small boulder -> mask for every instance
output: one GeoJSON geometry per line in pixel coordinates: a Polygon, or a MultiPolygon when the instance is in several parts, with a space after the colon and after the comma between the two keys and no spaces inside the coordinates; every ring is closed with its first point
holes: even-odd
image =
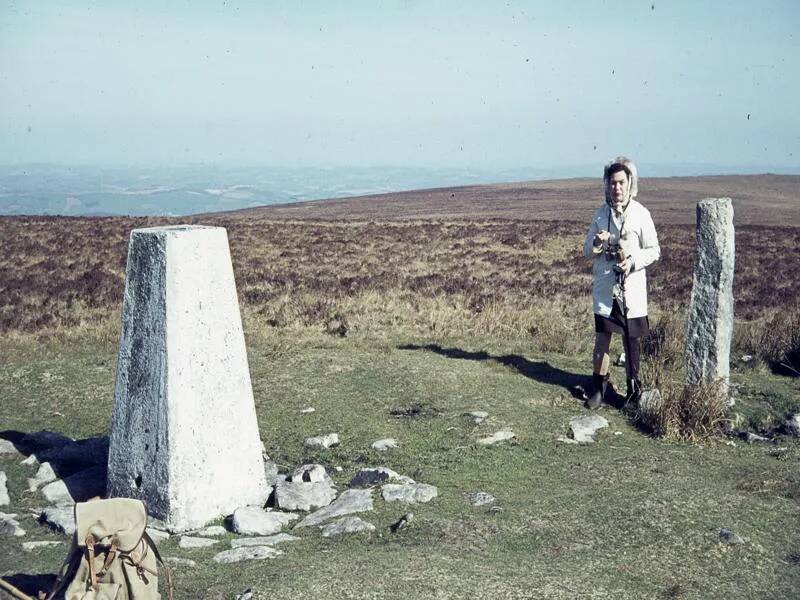
{"type": "Polygon", "coordinates": [[[228,533],[224,526],[218,525],[212,525],[193,532],[193,535],[204,537],[216,537],[224,535],[228,533]]]}
{"type": "Polygon", "coordinates": [[[376,441],[372,443],[371,448],[375,450],[383,452],[388,450],[397,448],[399,445],[395,439],[391,438],[385,438],[376,441]]]}
{"type": "Polygon", "coordinates": [[[644,415],[656,415],[663,409],[663,399],[659,389],[650,389],[642,392],[638,402],[638,411],[644,415]]]}
{"type": "Polygon", "coordinates": [[[33,541],[29,542],[22,542],[22,549],[26,552],[32,552],[41,548],[44,548],[63,545],[63,541],[33,541]]]}
{"type": "Polygon", "coordinates": [[[276,485],[275,492],[275,504],[279,509],[292,511],[296,510],[308,512],[329,505],[336,497],[337,493],[336,489],[326,482],[308,482],[300,481],[282,482],[278,481],[276,485]]]}
{"type": "Polygon", "coordinates": [[[231,540],[231,547],[235,548],[247,546],[272,546],[276,544],[299,540],[301,538],[285,533],[274,534],[276,535],[244,538],[238,538],[231,540]]]}
{"type": "Polygon", "coordinates": [[[606,419],[598,415],[583,415],[570,418],[570,427],[572,432],[572,436],[574,440],[580,443],[591,443],[595,442],[594,436],[599,429],[608,427],[609,425],[606,419]]]}
{"type": "Polygon", "coordinates": [[[26,531],[20,527],[20,523],[16,520],[17,514],[12,514],[0,513],[0,535],[9,535],[17,537],[21,537],[26,535],[26,531]]]}
{"type": "Polygon", "coordinates": [[[182,549],[189,549],[209,547],[218,543],[221,540],[217,540],[208,538],[183,535],[180,539],[178,545],[182,549]]]}
{"type": "Polygon", "coordinates": [[[506,429],[497,432],[487,437],[478,440],[477,443],[484,446],[489,446],[493,445],[509,440],[513,439],[515,435],[512,430],[506,429]]]}
{"type": "Polygon", "coordinates": [[[469,493],[468,492],[467,497],[471,505],[475,507],[483,506],[489,504],[496,502],[496,498],[490,494],[486,492],[480,491],[469,493]]]}
{"type": "Polygon", "coordinates": [[[744,544],[745,540],[741,537],[734,531],[730,529],[726,528],[721,528],[719,532],[719,537],[721,542],[732,545],[737,545],[744,544]]]}
{"type": "Polygon", "coordinates": [[[300,410],[300,413],[303,414],[310,414],[315,412],[315,408],[313,407],[307,407],[305,408],[300,410]]]}
{"type": "Polygon", "coordinates": [[[421,483],[413,484],[384,484],[381,489],[381,494],[384,500],[388,502],[393,502],[398,501],[408,503],[427,503],[438,496],[438,489],[432,485],[421,483]]]}
{"type": "Polygon", "coordinates": [[[790,415],[785,421],[784,424],[784,428],[787,434],[796,437],[800,437],[800,413],[790,415]]]}
{"type": "Polygon", "coordinates": [[[0,471],[0,506],[10,505],[10,497],[7,488],[7,477],[5,472],[0,471]]]}
{"type": "Polygon", "coordinates": [[[267,546],[251,546],[249,547],[241,547],[228,550],[216,554],[213,558],[214,562],[224,564],[239,562],[247,560],[259,560],[276,558],[284,553],[274,548],[267,546]]]}
{"type": "Polygon", "coordinates": [[[25,466],[39,466],[40,462],[35,454],[31,454],[19,463],[22,465],[25,466]]]}
{"type": "Polygon", "coordinates": [[[33,478],[28,478],[27,481],[29,491],[34,492],[41,486],[59,479],[52,466],[48,461],[40,464],[37,472],[33,478]]]}
{"type": "Polygon", "coordinates": [[[6,456],[15,457],[21,454],[15,445],[12,441],[6,439],[0,438],[0,456],[6,456]]]}
{"type": "Polygon", "coordinates": [[[317,525],[331,519],[353,513],[369,511],[373,510],[373,502],[370,489],[351,489],[345,491],[331,504],[309,515],[294,527],[298,528],[317,525]]]}
{"type": "Polygon", "coordinates": [[[467,416],[469,416],[474,424],[479,424],[483,422],[489,416],[488,412],[481,410],[474,410],[467,413],[467,416]]]}
{"type": "Polygon", "coordinates": [[[339,437],[337,433],[331,433],[321,436],[308,438],[304,441],[304,445],[309,448],[322,449],[327,449],[337,445],[340,443],[339,437]]]}
{"type": "Polygon", "coordinates": [[[375,526],[367,522],[356,516],[348,516],[321,526],[322,532],[322,536],[327,538],[349,533],[355,533],[375,530],[375,526]]]}
{"type": "Polygon", "coordinates": [[[375,468],[369,468],[361,469],[353,478],[350,483],[351,487],[364,487],[383,483],[392,480],[402,480],[403,483],[416,483],[411,479],[400,475],[391,469],[386,467],[379,467],[375,468]]]}
{"type": "Polygon", "coordinates": [[[251,535],[271,535],[277,533],[290,522],[298,518],[297,514],[266,511],[257,507],[240,507],[234,512],[232,520],[233,531],[238,534],[251,535]]]}
{"type": "Polygon", "coordinates": [[[178,557],[165,557],[164,561],[167,566],[174,568],[196,568],[197,564],[194,560],[178,557]]]}
{"type": "Polygon", "coordinates": [[[39,514],[39,522],[47,525],[51,528],[67,535],[72,535],[76,529],[74,513],[74,507],[70,506],[63,506],[61,507],[52,507],[46,508],[39,514]]]}
{"type": "Polygon", "coordinates": [[[323,482],[333,486],[333,481],[327,473],[325,467],[319,464],[306,464],[297,468],[291,473],[291,482],[303,482],[312,483],[323,482]]]}

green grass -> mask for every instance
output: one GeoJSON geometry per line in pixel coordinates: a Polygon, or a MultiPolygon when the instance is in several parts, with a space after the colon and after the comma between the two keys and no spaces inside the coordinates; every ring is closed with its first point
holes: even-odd
{"type": "MultiPolygon", "coordinates": [[[[569,417],[586,412],[568,390],[588,372],[589,356],[540,355],[521,341],[382,339],[252,332],[248,349],[261,436],[271,457],[287,470],[305,462],[323,462],[341,489],[361,467],[384,465],[439,488],[440,496],[429,504],[411,507],[385,503],[375,494],[375,511],[361,516],[378,527],[375,533],[328,540],[316,530],[298,530],[303,540],[283,545],[284,555],[274,560],[216,566],[210,559],[232,536],[212,549],[179,550],[176,537],[161,545],[162,554],[196,559],[198,568],[177,570],[177,598],[228,598],[250,586],[262,598],[792,598],[800,584],[800,568],[791,557],[800,554],[800,445],[784,439],[779,453],[774,445],[728,445],[721,438],[697,445],[671,443],[644,435],[612,408],[601,411],[610,424],[594,445],[576,446],[555,441],[567,431],[569,417]],[[304,449],[303,438],[331,432],[339,433],[342,444],[325,452],[304,449]],[[488,449],[476,445],[477,438],[510,426],[517,435],[516,441],[488,449]],[[481,489],[497,497],[500,511],[472,507],[463,494],[481,489]],[[732,528],[748,541],[743,546],[724,546],[717,537],[720,527],[732,528]],[[382,437],[396,437],[401,447],[385,454],[371,450],[370,443],[382,437]],[[409,527],[393,535],[388,526],[409,510],[416,516],[409,527]],[[391,418],[391,409],[414,406],[424,409],[418,418],[391,418]],[[474,426],[463,413],[475,409],[488,410],[490,418],[474,426]],[[300,414],[309,405],[317,412],[300,414]]],[[[78,438],[107,433],[113,395],[116,342],[77,333],[38,341],[25,337],[6,340],[0,355],[0,429],[26,432],[49,428],[78,438]]],[[[67,546],[26,554],[18,548],[22,540],[63,539],[40,526],[25,511],[43,504],[43,498],[23,491],[33,470],[6,458],[0,464],[8,475],[13,504],[3,511],[20,513],[27,537],[0,539],[0,573],[52,573],[61,562],[67,546]]],[[[742,391],[736,409],[750,418],[800,405],[798,381],[752,370],[733,374],[742,391]]]]}

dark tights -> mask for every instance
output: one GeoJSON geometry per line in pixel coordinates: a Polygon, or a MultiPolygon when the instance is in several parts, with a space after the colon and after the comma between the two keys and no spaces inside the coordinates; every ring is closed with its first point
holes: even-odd
{"type": "Polygon", "coordinates": [[[623,345],[625,346],[627,379],[638,379],[641,352],[640,345],[640,338],[629,338],[629,342],[627,345],[623,334],[623,345]]]}

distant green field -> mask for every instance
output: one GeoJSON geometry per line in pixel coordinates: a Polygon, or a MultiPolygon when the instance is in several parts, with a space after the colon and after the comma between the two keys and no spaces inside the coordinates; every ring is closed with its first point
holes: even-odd
{"type": "MultiPolygon", "coordinates": [[[[276,329],[248,332],[248,350],[260,430],[269,455],[286,471],[306,462],[322,462],[341,490],[361,467],[385,466],[439,488],[439,498],[414,507],[385,503],[374,490],[375,512],[360,515],[378,528],[373,533],[326,540],[315,527],[296,531],[303,540],[282,545],[278,559],[217,566],[210,557],[229,546],[233,533],[212,549],[180,550],[175,537],[161,544],[162,554],[194,559],[199,568],[176,570],[177,598],[230,598],[251,586],[259,598],[796,598],[800,579],[800,443],[784,437],[775,444],[753,444],[718,437],[694,446],[655,439],[631,425],[624,415],[609,407],[600,412],[610,423],[594,445],[576,446],[555,440],[566,433],[570,416],[586,413],[569,389],[588,374],[589,354],[543,355],[522,340],[354,334],[346,338],[276,329]],[[337,431],[342,445],[327,451],[310,451],[301,444],[306,437],[337,431]],[[517,434],[515,441],[488,448],[478,446],[475,440],[507,426],[517,434]],[[464,494],[480,490],[494,495],[500,510],[472,507],[464,494]],[[382,437],[396,437],[401,447],[385,454],[372,450],[369,444],[382,437]],[[719,541],[720,527],[730,527],[747,541],[731,547],[719,541]],[[416,516],[408,527],[391,534],[388,526],[409,510],[416,516]],[[475,426],[463,413],[478,408],[491,414],[485,422],[475,426]],[[394,408],[416,408],[417,417],[391,417],[394,408]],[[309,405],[315,413],[300,414],[309,405]]],[[[78,438],[108,433],[115,375],[116,339],[84,330],[43,339],[28,336],[5,336],[0,349],[0,430],[29,432],[47,428],[78,438]]],[[[19,549],[22,541],[64,538],[38,524],[28,510],[45,504],[42,496],[24,491],[34,470],[6,457],[0,464],[8,476],[12,504],[2,511],[19,514],[26,538],[0,537],[0,575],[54,573],[66,553],[66,545],[29,554],[19,549]]],[[[769,421],[800,405],[800,383],[762,368],[732,374],[740,395],[735,409],[746,422],[769,421]]]]}

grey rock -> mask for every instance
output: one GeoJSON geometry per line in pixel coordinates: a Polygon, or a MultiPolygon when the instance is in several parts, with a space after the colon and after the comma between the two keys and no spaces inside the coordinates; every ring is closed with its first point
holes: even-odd
{"type": "Polygon", "coordinates": [[[401,518],[390,526],[390,531],[395,534],[410,524],[414,517],[413,513],[409,512],[400,517],[401,518]]]}
{"type": "Polygon", "coordinates": [[[329,505],[336,497],[337,493],[336,489],[326,482],[278,482],[275,489],[275,505],[282,510],[288,510],[311,511],[329,505]]]}
{"type": "Polygon", "coordinates": [[[478,410],[474,410],[467,413],[467,416],[469,416],[475,425],[482,423],[489,415],[488,411],[478,410]]]}
{"type": "Polygon", "coordinates": [[[26,535],[26,531],[20,527],[20,523],[16,520],[17,514],[12,514],[0,513],[0,535],[9,535],[19,537],[26,535]]]}
{"type": "Polygon", "coordinates": [[[221,541],[209,538],[190,536],[185,535],[180,538],[178,545],[181,549],[189,549],[209,547],[218,543],[221,541]]]}
{"type": "Polygon", "coordinates": [[[29,491],[34,492],[41,486],[56,480],[58,477],[49,461],[40,464],[38,471],[33,478],[28,478],[27,481],[29,491]]]}
{"type": "Polygon", "coordinates": [[[784,428],[787,434],[792,435],[790,436],[800,437],[800,413],[792,414],[784,423],[784,428]]]}
{"type": "Polygon", "coordinates": [[[727,544],[736,545],[744,544],[745,540],[732,530],[727,528],[720,528],[719,535],[720,541],[727,544]]]}
{"type": "Polygon", "coordinates": [[[312,483],[323,482],[333,486],[333,481],[327,473],[323,465],[317,464],[306,464],[297,468],[292,472],[291,479],[292,482],[305,482],[312,483]]]}
{"type": "Polygon", "coordinates": [[[390,438],[385,438],[376,441],[372,443],[371,448],[378,451],[386,451],[397,448],[399,445],[396,439],[390,438]]]}
{"type": "Polygon", "coordinates": [[[35,454],[31,454],[19,463],[24,466],[39,466],[40,462],[35,454]]]}
{"type": "Polygon", "coordinates": [[[10,505],[10,497],[7,488],[7,477],[4,471],[0,471],[0,506],[10,505]]]}
{"type": "Polygon", "coordinates": [[[61,507],[53,507],[45,508],[40,514],[39,521],[47,525],[53,529],[67,535],[72,535],[76,528],[74,514],[74,507],[70,506],[63,506],[61,507]]]}
{"type": "Polygon", "coordinates": [[[213,558],[214,562],[225,564],[239,562],[247,560],[259,560],[276,558],[284,553],[274,548],[267,546],[251,546],[249,547],[241,547],[228,550],[216,554],[213,558]]]}
{"type": "Polygon", "coordinates": [[[44,548],[63,545],[63,541],[33,541],[29,542],[22,542],[22,549],[27,552],[32,552],[39,549],[44,548]]]}
{"type": "Polygon", "coordinates": [[[197,568],[197,563],[193,560],[189,559],[180,557],[165,557],[164,561],[167,566],[174,568],[197,568]]]}
{"type": "Polygon", "coordinates": [[[574,440],[580,443],[591,443],[595,442],[595,434],[599,429],[608,427],[608,421],[604,418],[598,415],[586,415],[582,416],[575,416],[570,419],[570,427],[572,432],[572,436],[574,440]]]}
{"type": "Polygon", "coordinates": [[[274,486],[278,479],[279,471],[278,465],[274,461],[268,460],[264,460],[264,467],[266,482],[268,486],[274,486]]]}
{"type": "Polygon", "coordinates": [[[618,357],[614,364],[617,366],[624,366],[626,363],[626,356],[625,352],[622,352],[618,357]]]}
{"type": "Polygon", "coordinates": [[[105,469],[101,467],[92,467],[69,476],[61,480],[54,481],[44,486],[41,491],[47,500],[54,505],[68,505],[85,501],[96,496],[105,496],[106,483],[105,478],[105,469]]]}
{"type": "Polygon", "coordinates": [[[10,456],[15,457],[21,454],[15,445],[11,441],[4,439],[0,438],[0,456],[10,456]]]}
{"type": "Polygon", "coordinates": [[[375,526],[367,522],[356,516],[348,516],[321,526],[322,536],[327,538],[349,533],[355,533],[375,530],[375,526]]]}
{"type": "Polygon", "coordinates": [[[315,408],[313,407],[307,407],[305,408],[300,410],[300,413],[303,414],[310,414],[315,412],[315,408]]]}
{"type": "Polygon", "coordinates": [[[147,527],[146,532],[153,541],[157,543],[157,544],[167,540],[171,537],[169,532],[158,529],[151,527],[147,527]]]}
{"type": "Polygon", "coordinates": [[[232,523],[234,532],[239,534],[250,535],[261,535],[265,536],[277,533],[290,522],[298,518],[298,515],[291,513],[285,513],[270,511],[269,512],[257,507],[243,507],[236,509],[233,515],[232,523]]]}
{"type": "Polygon", "coordinates": [[[298,528],[317,525],[334,518],[354,513],[369,511],[373,510],[373,502],[370,489],[358,490],[360,489],[351,489],[345,491],[331,504],[307,516],[299,523],[294,527],[298,528]]]}
{"type": "Polygon", "coordinates": [[[735,245],[732,202],[730,198],[706,198],[697,203],[696,250],[694,264],[693,283],[689,310],[686,355],[686,384],[692,386],[722,382],[721,392],[727,394],[730,371],[730,351],[733,329],[734,305],[732,288],[734,275],[735,245]]]}
{"type": "Polygon", "coordinates": [[[245,590],[240,594],[237,594],[234,599],[235,600],[252,600],[253,596],[253,594],[252,589],[248,588],[245,590]]]}
{"type": "Polygon", "coordinates": [[[751,443],[767,442],[771,441],[767,438],[751,432],[747,431],[742,433],[741,437],[748,443],[753,444],[751,443]]]}
{"type": "Polygon", "coordinates": [[[272,546],[281,543],[295,541],[301,539],[299,537],[284,533],[280,533],[275,535],[244,538],[238,538],[231,540],[231,547],[234,548],[249,546],[272,546]]]}
{"type": "Polygon", "coordinates": [[[515,435],[512,430],[506,429],[497,432],[487,437],[478,440],[477,443],[484,446],[489,446],[513,439],[515,435]]]}
{"type": "Polygon", "coordinates": [[[393,502],[398,501],[408,503],[427,503],[438,496],[438,489],[432,485],[421,483],[413,484],[386,484],[381,487],[381,495],[386,502],[393,502]]]}
{"type": "Polygon", "coordinates": [[[216,525],[213,526],[209,526],[196,531],[192,532],[194,536],[195,535],[202,537],[216,537],[224,535],[228,533],[224,526],[216,525]]]}
{"type": "Polygon", "coordinates": [[[745,354],[743,355],[742,355],[740,361],[746,364],[751,362],[754,360],[754,356],[749,354],[745,354]]]}
{"type": "Polygon", "coordinates": [[[472,506],[477,507],[482,506],[496,502],[496,498],[490,494],[482,491],[478,491],[467,494],[467,497],[472,506]]]}
{"type": "Polygon", "coordinates": [[[326,449],[338,445],[340,442],[338,434],[334,433],[326,434],[326,435],[308,438],[304,441],[304,445],[309,448],[326,449]]]}

